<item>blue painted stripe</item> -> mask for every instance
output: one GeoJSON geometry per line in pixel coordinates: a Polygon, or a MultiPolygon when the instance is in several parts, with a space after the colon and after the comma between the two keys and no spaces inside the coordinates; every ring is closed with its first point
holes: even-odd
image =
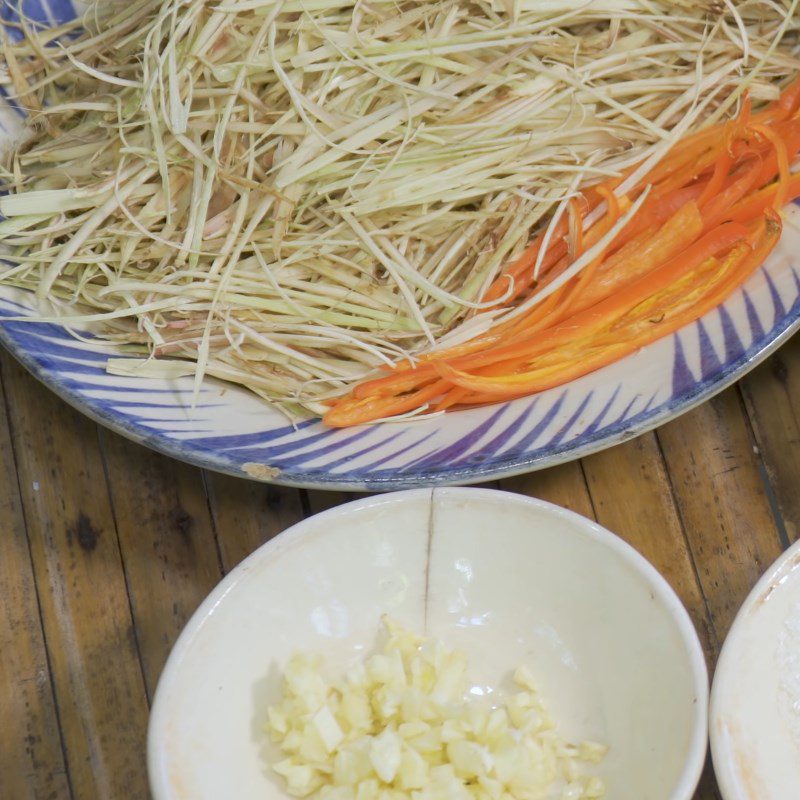
{"type": "MultiPolygon", "coordinates": [[[[0,4],[0,22],[5,23],[4,26],[6,33],[12,42],[18,42],[23,38],[23,34],[19,27],[20,18],[19,11],[19,4],[20,0],[13,2],[10,0],[3,0],[0,4]]],[[[0,93],[7,94],[0,89],[0,93]]]]}
{"type": "Polygon", "coordinates": [[[770,294],[774,309],[773,324],[777,323],[786,316],[786,310],[783,302],[773,280],[767,271],[765,269],[763,272],[770,294]]]}
{"type": "MultiPolygon", "coordinates": [[[[643,413],[649,410],[654,402],[658,394],[656,390],[651,396],[643,408],[643,413]]],[[[637,398],[632,399],[619,419],[624,419],[636,399],[637,398]]]]}
{"type": "MultiPolygon", "coordinates": [[[[173,430],[173,431],[166,430],[157,426],[163,424],[164,420],[154,420],[156,421],[142,423],[142,427],[148,430],[157,432],[161,435],[169,435],[178,441],[182,441],[180,437],[193,433],[194,431],[173,430]]],[[[204,433],[213,431],[213,429],[204,428],[202,429],[197,429],[197,432],[204,433]]]]}
{"type": "Polygon", "coordinates": [[[720,306],[718,312],[722,326],[726,363],[730,363],[740,356],[745,347],[739,335],[735,325],[728,311],[724,306],[720,306]]]}
{"type": "Polygon", "coordinates": [[[702,320],[697,320],[696,327],[698,334],[698,344],[700,352],[701,366],[701,374],[704,379],[717,373],[722,365],[702,320]]]}
{"type": "MultiPolygon", "coordinates": [[[[276,428],[265,430],[257,433],[221,435],[193,439],[192,442],[201,449],[210,451],[221,450],[227,451],[242,448],[249,448],[295,434],[300,431],[306,430],[310,427],[323,428],[316,418],[299,422],[294,425],[286,425],[276,428]]],[[[333,433],[328,429],[322,429],[325,434],[329,436],[333,433]]]]}
{"type": "Polygon", "coordinates": [[[517,454],[526,452],[532,443],[536,441],[557,416],[567,396],[567,392],[565,389],[558,397],[550,408],[547,409],[542,417],[536,425],[518,442],[508,450],[504,451],[503,455],[507,455],[512,453],[517,454]]]}
{"type": "Polygon", "coordinates": [[[595,392],[589,391],[577,408],[562,427],[555,433],[548,443],[548,446],[555,447],[559,445],[563,439],[573,428],[575,424],[589,403],[595,392]]]}
{"type": "Polygon", "coordinates": [[[366,475],[375,471],[384,464],[410,451],[426,442],[436,435],[437,431],[433,431],[416,440],[410,444],[400,449],[382,457],[361,467],[359,471],[366,475]]]}
{"type": "Polygon", "coordinates": [[[272,444],[263,449],[264,442],[259,433],[252,437],[250,443],[237,445],[234,449],[239,454],[246,454],[250,460],[255,460],[259,453],[265,454],[269,453],[271,458],[281,455],[288,455],[319,443],[330,441],[337,433],[319,426],[314,428],[314,434],[304,437],[294,437],[283,443],[272,444]]]}
{"type": "Polygon", "coordinates": [[[764,330],[761,322],[749,293],[745,288],[742,292],[751,333],[751,341],[764,338],[764,330]]]}
{"type": "MultiPolygon", "coordinates": [[[[18,315],[6,311],[2,306],[12,306],[20,311],[25,313],[26,316],[30,316],[33,312],[30,306],[19,303],[8,298],[2,297],[0,300],[0,317],[5,316],[14,316],[18,315]]],[[[8,192],[0,192],[0,194],[8,194],[8,192]]],[[[4,261],[0,260],[3,263],[9,263],[4,261]]],[[[33,293],[29,293],[33,297],[33,293]]]]}
{"type": "Polygon", "coordinates": [[[49,0],[45,2],[38,0],[4,0],[0,5],[0,20],[5,23],[6,31],[15,41],[19,41],[23,35],[19,27],[21,22],[21,16],[24,16],[26,24],[33,29],[44,30],[55,27],[75,19],[77,15],[71,0],[49,0]]]}
{"type": "Polygon", "coordinates": [[[584,432],[592,433],[597,429],[616,400],[622,386],[618,384],[611,396],[600,411],[584,430],[584,432]]]}
{"type": "Polygon", "coordinates": [[[684,351],[681,336],[677,335],[674,338],[675,349],[673,365],[672,384],[672,395],[674,396],[682,394],[691,388],[697,382],[688,365],[684,351]]]}
{"type": "MultiPolygon", "coordinates": [[[[67,343],[77,341],[63,325],[37,320],[32,317],[28,319],[0,320],[0,325],[17,338],[34,337],[62,341],[67,343]]],[[[96,340],[101,345],[100,340],[89,332],[81,331],[81,335],[90,340],[96,340]]],[[[30,315],[33,311],[28,308],[26,310],[30,315]]]]}
{"type": "Polygon", "coordinates": [[[468,433],[455,442],[441,449],[421,460],[414,462],[417,468],[425,469],[435,462],[444,463],[455,463],[485,435],[504,414],[507,409],[507,405],[502,405],[485,420],[474,428],[470,429],[468,433]]]}
{"type": "MultiPolygon", "coordinates": [[[[173,388],[165,388],[161,389],[148,386],[137,387],[131,386],[120,387],[112,382],[114,376],[109,376],[110,380],[106,385],[80,380],[67,374],[63,368],[63,363],[57,362],[51,362],[45,358],[35,358],[34,361],[42,368],[54,377],[58,384],[75,390],[85,395],[95,391],[123,391],[127,394],[150,394],[179,397],[182,393],[173,388]]],[[[103,400],[86,396],[86,400],[94,405],[113,405],[116,400],[103,400]]],[[[185,406],[190,407],[192,392],[183,392],[186,396],[185,406]]],[[[200,388],[200,394],[205,394],[212,390],[200,388]]]]}
{"type": "MultiPolygon", "coordinates": [[[[331,471],[335,470],[342,465],[354,460],[370,452],[374,452],[377,446],[373,443],[365,447],[352,453],[348,453],[340,458],[329,461],[325,463],[325,469],[331,471]]],[[[400,430],[394,433],[382,441],[378,446],[382,447],[396,440],[408,431],[400,430]]],[[[364,470],[363,465],[358,469],[364,470]]],[[[396,451],[392,455],[396,457],[396,451]]]]}
{"type": "Polygon", "coordinates": [[[483,460],[487,457],[493,456],[499,450],[506,446],[513,436],[525,423],[533,412],[540,398],[537,396],[527,405],[525,409],[491,440],[482,446],[479,453],[473,454],[459,463],[473,463],[477,460],[483,460]]]}
{"type": "Polygon", "coordinates": [[[184,413],[181,417],[166,418],[160,415],[144,416],[133,414],[125,414],[126,418],[131,424],[142,425],[151,428],[157,425],[164,426],[164,434],[179,437],[190,437],[197,433],[204,433],[209,428],[201,427],[215,424],[213,418],[206,416],[193,416],[190,410],[182,407],[177,408],[184,413]]]}
{"type": "MultiPolygon", "coordinates": [[[[628,420],[628,416],[637,399],[636,397],[633,397],[618,416],[611,425],[618,425],[624,421],[628,420]]],[[[646,413],[647,405],[644,410],[640,414],[646,413]]],[[[652,396],[655,397],[655,394],[652,396]]]]}
{"type": "MultiPolygon", "coordinates": [[[[57,356],[92,361],[103,364],[111,357],[116,355],[112,352],[100,352],[69,345],[63,339],[57,342],[40,335],[28,333],[23,334],[16,331],[10,325],[6,325],[6,329],[11,329],[11,335],[21,346],[34,355],[41,353],[46,354],[51,357],[57,356]]],[[[105,371],[104,367],[101,371],[105,371]]]]}
{"type": "MultiPolygon", "coordinates": [[[[338,440],[326,446],[288,458],[282,459],[281,463],[287,468],[292,468],[334,452],[346,446],[376,433],[376,426],[369,426],[351,435],[338,440]]],[[[272,463],[273,459],[268,456],[267,463],[272,463]]],[[[378,446],[379,442],[375,442],[372,446],[378,446]]]]}
{"type": "MultiPolygon", "coordinates": [[[[160,403],[141,401],[121,401],[115,400],[113,401],[101,401],[108,402],[113,408],[118,409],[123,413],[122,409],[157,409],[161,408],[166,409],[176,409],[175,403],[160,403]]],[[[193,408],[200,409],[225,407],[223,403],[197,403],[193,408]]]]}

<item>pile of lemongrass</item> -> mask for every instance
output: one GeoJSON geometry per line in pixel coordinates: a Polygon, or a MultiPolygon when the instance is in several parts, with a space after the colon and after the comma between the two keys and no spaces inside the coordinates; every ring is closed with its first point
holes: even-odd
{"type": "Polygon", "coordinates": [[[745,89],[756,104],[775,99],[786,79],[800,69],[798,0],[446,0],[431,2],[392,0],[103,0],[76,21],[46,32],[21,20],[22,37],[7,35],[1,48],[0,87],[27,114],[24,135],[3,157],[0,236],[7,264],[0,280],[36,291],[65,323],[88,324],[138,358],[112,366],[133,374],[214,375],[243,385],[287,410],[316,412],[376,369],[437,346],[468,339],[511,310],[480,302],[485,289],[548,220],[557,220],[579,188],[643,160],[652,166],[682,134],[732,114],[745,89]]]}

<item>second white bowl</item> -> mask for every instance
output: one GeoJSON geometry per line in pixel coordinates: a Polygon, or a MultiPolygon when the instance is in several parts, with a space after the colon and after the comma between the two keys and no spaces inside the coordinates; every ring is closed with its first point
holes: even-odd
{"type": "Polygon", "coordinates": [[[740,610],[728,634],[717,666],[711,698],[710,728],[712,752],[716,774],[724,800],[793,800],[800,796],[800,542],[796,542],[772,565],[753,589],[740,610]]]}

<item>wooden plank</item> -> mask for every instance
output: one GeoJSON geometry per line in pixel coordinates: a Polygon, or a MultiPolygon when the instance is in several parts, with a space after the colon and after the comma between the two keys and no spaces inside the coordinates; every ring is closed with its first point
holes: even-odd
{"type": "Polygon", "coordinates": [[[7,399],[32,558],[74,800],[97,800],[147,797],[144,758],[147,703],[114,523],[95,424],[65,405],[4,355],[7,399]]]}
{"type": "Polygon", "coordinates": [[[159,676],[173,643],[195,609],[222,577],[213,526],[201,471],[135,444],[111,432],[101,431],[101,447],[105,456],[109,485],[148,696],[152,699],[159,676]]]}
{"type": "Polygon", "coordinates": [[[669,471],[686,533],[719,640],[723,639],[734,617],[752,586],[781,551],[780,539],[753,448],[739,395],[735,386],[660,429],[658,435],[669,471]]]}
{"type": "Polygon", "coordinates": [[[795,541],[800,537],[800,494],[797,490],[797,481],[800,474],[800,336],[796,335],[769,359],[744,379],[740,384],[754,431],[756,441],[774,492],[776,506],[784,524],[788,540],[795,541]]]}
{"type": "Polygon", "coordinates": [[[569,509],[594,520],[594,511],[582,467],[580,461],[573,461],[549,469],[501,480],[498,488],[542,499],[569,509]]]}
{"type": "Polygon", "coordinates": [[[648,559],[670,583],[687,607],[701,638],[709,665],[712,664],[718,650],[718,643],[698,579],[687,541],[683,531],[664,464],[654,434],[649,433],[605,451],[587,457],[582,461],[598,522],[627,541],[648,559]]]}
{"type": "Polygon", "coordinates": [[[220,474],[207,473],[206,480],[224,571],[230,570],[262,544],[303,518],[304,512],[302,505],[301,490],[249,481],[220,474]]]}
{"type": "Polygon", "coordinates": [[[0,597],[3,603],[0,618],[0,769],[0,797],[18,800],[34,800],[38,798],[70,798],[71,793],[66,776],[62,745],[45,647],[13,452],[6,414],[5,396],[0,385],[0,482],[4,488],[0,500],[0,597]]]}

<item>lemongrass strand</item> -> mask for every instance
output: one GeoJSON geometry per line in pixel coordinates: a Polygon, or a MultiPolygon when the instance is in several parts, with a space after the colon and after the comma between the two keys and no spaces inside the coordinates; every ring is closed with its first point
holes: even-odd
{"type": "Polygon", "coordinates": [[[240,243],[235,247],[219,280],[205,324],[202,337],[198,348],[192,400],[192,408],[194,408],[198,400],[208,359],[213,319],[226,286],[228,277],[235,266],[245,242],[249,241],[253,232],[272,205],[274,200],[272,196],[264,197],[253,215],[240,239],[240,243]]]}
{"type": "MultiPolygon", "coordinates": [[[[348,136],[345,140],[349,149],[355,149],[371,141],[412,117],[429,111],[440,102],[437,98],[425,97],[414,102],[406,109],[401,103],[394,103],[375,117],[371,116],[338,131],[338,139],[348,136]]],[[[278,188],[311,175],[323,167],[339,159],[341,155],[338,150],[330,150],[319,155],[313,156],[320,148],[319,143],[313,143],[298,157],[288,161],[276,175],[275,183],[278,188]]],[[[470,75],[455,81],[446,81],[442,83],[451,92],[459,92],[475,84],[488,74],[517,57],[523,50],[519,50],[499,57],[470,75]]],[[[295,155],[301,153],[299,147],[295,155]]]]}
{"type": "Polygon", "coordinates": [[[421,330],[432,345],[435,341],[435,337],[423,315],[413,295],[405,280],[399,273],[396,265],[376,244],[374,240],[357,219],[344,210],[339,213],[344,220],[356,233],[370,254],[382,264],[395,282],[413,317],[419,325],[421,330]]]}
{"type": "Polygon", "coordinates": [[[155,170],[149,169],[130,179],[124,188],[117,192],[94,211],[81,227],[64,246],[56,259],[48,268],[42,277],[42,281],[37,291],[37,296],[41,298],[46,296],[56,278],[70,259],[81,247],[87,239],[108,217],[126,197],[155,174],[155,170]]]}
{"type": "MultiPolygon", "coordinates": [[[[260,248],[253,248],[260,265],[278,294],[285,303],[300,316],[305,316],[312,322],[315,318],[293,301],[281,286],[261,253],[260,248]]],[[[392,360],[382,353],[379,349],[360,339],[330,326],[323,326],[325,334],[349,343],[371,354],[388,366],[392,364],[392,360]]]]}
{"type": "Polygon", "coordinates": [[[790,21],[794,18],[800,4],[800,0],[790,0],[790,4],[785,14],[784,19],[770,43],[765,53],[759,58],[758,62],[738,84],[732,93],[723,101],[710,118],[711,122],[717,121],[735,104],[748,88],[755,78],[762,70],[782,39],[790,21]]]}

